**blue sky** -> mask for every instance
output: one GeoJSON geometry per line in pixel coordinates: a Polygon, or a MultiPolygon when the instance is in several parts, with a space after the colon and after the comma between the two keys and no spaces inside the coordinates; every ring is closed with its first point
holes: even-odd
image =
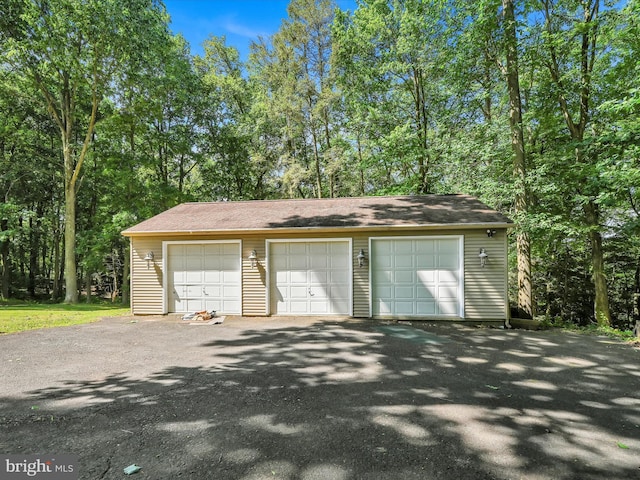
{"type": "MultiPolygon", "coordinates": [[[[164,0],[167,10],[171,17],[171,28],[174,33],[181,33],[189,43],[193,54],[202,54],[201,43],[211,35],[220,36],[226,36],[228,45],[235,46],[240,52],[242,58],[246,60],[249,50],[249,44],[260,36],[266,37],[276,33],[283,19],[287,17],[287,6],[290,0],[164,0]]],[[[355,7],[355,0],[337,0],[337,4],[341,9],[354,11],[355,7]]]]}

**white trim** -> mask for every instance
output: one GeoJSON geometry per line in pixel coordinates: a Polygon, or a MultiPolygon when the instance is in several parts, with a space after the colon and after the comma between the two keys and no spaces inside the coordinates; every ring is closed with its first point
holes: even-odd
{"type": "Polygon", "coordinates": [[[465,300],[464,279],[465,275],[464,264],[465,251],[464,244],[465,235],[419,235],[415,236],[383,236],[369,237],[369,311],[370,317],[373,316],[373,296],[374,290],[372,272],[374,259],[371,254],[373,250],[372,245],[375,240],[415,240],[426,239],[430,240],[445,239],[457,239],[458,243],[460,280],[458,288],[459,302],[459,309],[458,313],[460,319],[464,319],[465,311],[464,312],[465,300]]]}
{"type": "Polygon", "coordinates": [[[168,289],[168,258],[167,254],[169,245],[182,244],[189,244],[193,245],[204,244],[239,244],[239,250],[240,270],[241,278],[241,312],[244,303],[242,293],[242,240],[188,240],[166,241],[162,241],[162,269],[163,273],[162,298],[163,315],[168,313],[168,297],[167,293],[168,289]]]}
{"type": "MultiPolygon", "coordinates": [[[[265,295],[266,315],[271,315],[275,312],[271,312],[271,276],[270,263],[271,249],[270,247],[272,243],[321,243],[340,242],[348,244],[348,251],[353,254],[353,239],[350,237],[333,237],[331,238],[305,238],[291,239],[287,238],[277,239],[265,239],[266,243],[266,265],[265,269],[266,281],[265,295]]],[[[349,261],[349,316],[353,316],[353,260],[349,261]]],[[[352,259],[352,254],[348,258],[352,259]]]]}

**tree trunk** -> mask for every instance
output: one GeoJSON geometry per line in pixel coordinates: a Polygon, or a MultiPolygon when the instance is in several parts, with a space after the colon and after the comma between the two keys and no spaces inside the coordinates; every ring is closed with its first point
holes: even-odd
{"type": "MultiPolygon", "coordinates": [[[[1,283],[0,292],[1,299],[7,300],[9,298],[10,290],[10,275],[11,271],[10,262],[10,244],[9,239],[4,237],[0,242],[0,259],[2,268],[0,278],[1,276],[0,285],[1,283]]],[[[4,218],[0,220],[0,232],[8,232],[8,219],[4,218]]]]}
{"type": "Polygon", "coordinates": [[[313,145],[315,168],[316,183],[317,193],[316,198],[323,198],[322,191],[322,184],[321,167],[321,163],[320,154],[318,150],[317,138],[315,129],[312,125],[311,130],[313,145]]]}
{"type": "Polygon", "coordinates": [[[599,230],[599,212],[597,206],[593,201],[589,201],[584,207],[587,224],[590,228],[589,233],[589,238],[591,245],[592,277],[594,282],[595,292],[594,313],[597,324],[601,326],[611,326],[611,320],[608,297],[608,291],[605,272],[604,271],[604,259],[602,247],[602,237],[599,230]]]}
{"type": "Polygon", "coordinates": [[[90,304],[92,300],[92,274],[89,268],[88,267],[85,273],[85,279],[84,284],[85,282],[86,296],[86,304],[90,304]]]}
{"type": "Polygon", "coordinates": [[[72,180],[72,176],[74,171],[74,167],[68,139],[63,138],[65,165],[65,205],[64,228],[64,242],[65,258],[64,265],[65,287],[65,296],[64,303],[78,303],[77,278],[77,271],[75,250],[76,232],[76,193],[75,184],[72,180]]]}
{"type": "MultiPolygon", "coordinates": [[[[506,66],[503,70],[508,90],[510,107],[509,116],[512,149],[514,153],[513,166],[515,197],[515,209],[516,217],[521,217],[528,212],[528,193],[526,183],[526,156],[522,118],[522,106],[519,79],[516,26],[513,0],[503,0],[503,15],[506,43],[506,66]]],[[[516,237],[518,283],[518,315],[525,318],[532,318],[535,313],[533,298],[531,267],[531,247],[529,234],[521,228],[516,237]]]]}
{"type": "MultiPolygon", "coordinates": [[[[53,262],[52,281],[53,279],[52,287],[51,300],[57,300],[60,296],[60,279],[59,281],[61,267],[60,250],[60,244],[61,238],[60,234],[59,223],[54,227],[52,247],[53,262]]],[[[56,216],[54,221],[58,223],[59,212],[56,208],[56,216]]]]}

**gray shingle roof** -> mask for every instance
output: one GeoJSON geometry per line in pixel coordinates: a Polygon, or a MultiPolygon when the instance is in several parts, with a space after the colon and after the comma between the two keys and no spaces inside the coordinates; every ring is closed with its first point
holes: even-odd
{"type": "Polygon", "coordinates": [[[317,229],[407,227],[452,226],[469,227],[487,226],[506,227],[513,222],[502,214],[490,208],[475,198],[467,195],[421,195],[419,196],[349,197],[326,199],[302,199],[251,201],[186,203],[177,206],[125,230],[123,234],[129,236],[158,233],[198,233],[236,231],[260,231],[278,229],[296,230],[317,229]]]}

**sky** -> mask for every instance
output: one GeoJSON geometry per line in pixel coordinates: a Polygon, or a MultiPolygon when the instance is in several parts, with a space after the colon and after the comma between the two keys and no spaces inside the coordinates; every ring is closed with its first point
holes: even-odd
{"type": "MultiPolygon", "coordinates": [[[[279,28],[283,19],[287,17],[287,6],[290,0],[164,0],[165,6],[171,18],[170,28],[175,33],[181,33],[190,44],[192,54],[203,55],[202,44],[210,35],[221,36],[226,36],[227,44],[236,47],[239,51],[242,59],[246,60],[248,56],[250,43],[260,36],[267,37],[275,33],[279,28]]],[[[337,0],[337,5],[344,10],[355,10],[356,0],[337,0]]]]}

